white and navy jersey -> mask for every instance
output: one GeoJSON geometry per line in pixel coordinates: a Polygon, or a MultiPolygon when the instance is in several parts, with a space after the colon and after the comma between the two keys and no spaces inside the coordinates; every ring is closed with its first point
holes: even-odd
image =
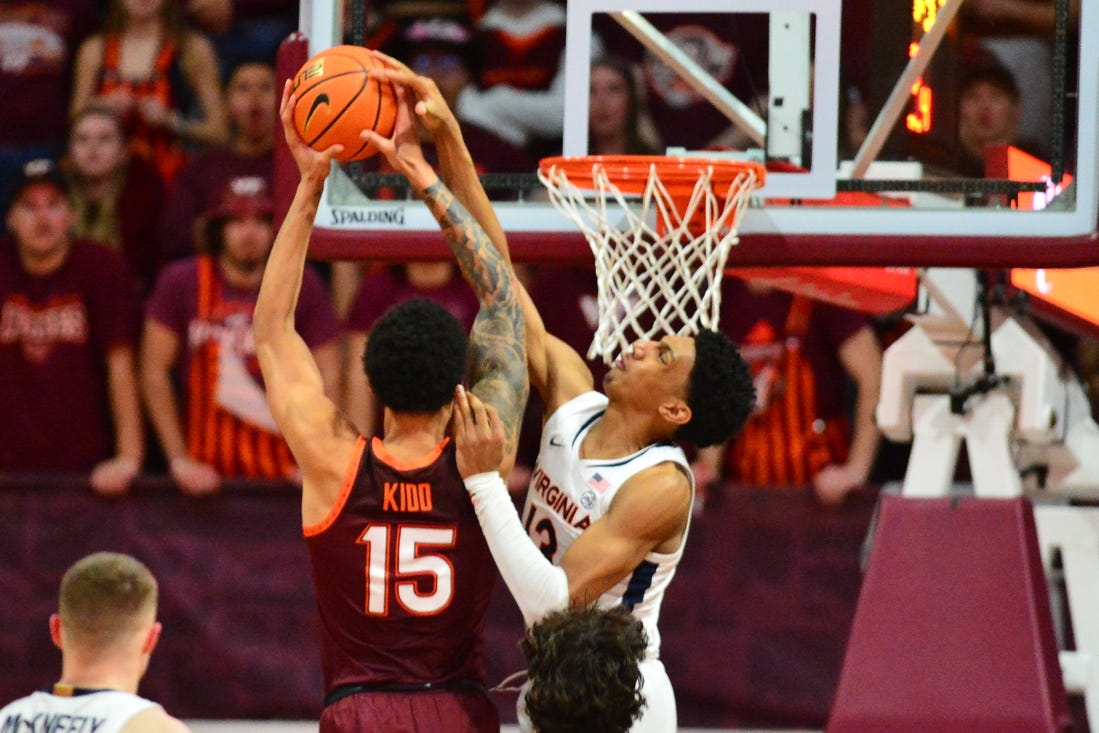
{"type": "Polygon", "coordinates": [[[41,733],[59,731],[78,733],[117,733],[138,713],[152,707],[160,708],[158,704],[133,694],[115,690],[78,691],[74,696],[63,696],[40,691],[15,701],[0,709],[0,731],[16,733],[41,733]]]}
{"type": "MultiPolygon", "coordinates": [[[[579,453],[583,439],[589,429],[605,413],[607,397],[599,392],[589,392],[570,400],[553,413],[544,426],[538,458],[533,472],[522,516],[523,525],[532,539],[550,561],[557,565],[573,541],[589,526],[605,514],[620,486],[633,475],[647,468],[669,461],[679,465],[694,486],[689,464],[682,450],[673,443],[652,444],[633,454],[613,459],[581,459],[579,453]]],[[[600,597],[598,607],[626,605],[643,624],[649,639],[648,657],[658,658],[660,639],[657,625],[662,598],[673,577],[686,541],[687,530],[675,552],[666,554],[650,552],[633,571],[600,597]]]]}

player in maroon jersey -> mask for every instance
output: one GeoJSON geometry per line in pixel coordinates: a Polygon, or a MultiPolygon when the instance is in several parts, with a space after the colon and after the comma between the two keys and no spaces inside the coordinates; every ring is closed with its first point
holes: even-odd
{"type": "MultiPolygon", "coordinates": [[[[483,231],[424,159],[412,123],[413,92],[399,87],[399,111],[393,139],[371,138],[393,166],[404,174],[439,222],[464,274],[482,305],[467,349],[463,330],[449,313],[431,301],[411,300],[392,309],[373,326],[364,361],[369,380],[385,410],[385,439],[366,440],[324,394],[323,383],[310,351],[295,329],[294,312],[313,220],[336,147],[320,153],[307,147],[291,125],[294,99],[286,85],[280,110],[284,131],[302,178],[270,254],[253,319],[255,343],[273,414],[303,473],[302,515],[320,614],[326,698],[320,732],[375,730],[446,731],[499,731],[498,713],[484,691],[481,631],[495,570],[461,480],[467,476],[510,469],[527,392],[524,328],[512,272],[483,231]],[[494,408],[506,434],[504,451],[477,451],[477,460],[458,461],[448,431],[454,390],[463,380],[466,360],[481,367],[470,390],[494,408]]],[[[465,150],[454,115],[434,108],[428,120],[436,141],[444,140],[451,151],[465,150]]],[[[443,175],[455,167],[442,159],[443,175]]],[[[442,103],[437,93],[427,103],[442,103]]]]}

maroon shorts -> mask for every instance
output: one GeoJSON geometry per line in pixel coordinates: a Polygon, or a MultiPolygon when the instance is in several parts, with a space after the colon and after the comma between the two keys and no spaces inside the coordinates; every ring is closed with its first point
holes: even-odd
{"type": "Polygon", "coordinates": [[[500,723],[497,708],[484,692],[445,690],[407,692],[367,691],[345,697],[326,707],[321,715],[319,733],[361,733],[365,731],[382,731],[389,733],[499,733],[500,723]]]}

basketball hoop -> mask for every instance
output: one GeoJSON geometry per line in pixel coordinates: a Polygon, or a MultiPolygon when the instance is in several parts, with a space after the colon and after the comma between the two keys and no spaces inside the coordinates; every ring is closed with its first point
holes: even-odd
{"type": "Polygon", "coordinates": [[[765,168],[757,163],[726,159],[624,155],[604,156],[550,157],[540,161],[538,174],[556,208],[577,224],[587,239],[595,259],[598,290],[599,324],[587,357],[600,357],[607,363],[633,341],[666,334],[688,335],[717,327],[720,307],[720,284],[729,250],[738,241],[737,227],[752,191],[764,185],[765,168]]]}

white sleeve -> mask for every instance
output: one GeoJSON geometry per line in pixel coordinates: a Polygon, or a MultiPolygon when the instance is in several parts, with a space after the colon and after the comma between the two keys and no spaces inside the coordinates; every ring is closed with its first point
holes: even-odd
{"type": "Polygon", "coordinates": [[[489,548],[502,576],[522,614],[526,625],[530,626],[547,613],[567,607],[569,600],[568,581],[565,572],[545,558],[523,530],[503,480],[495,471],[468,476],[464,481],[489,548]]]}

